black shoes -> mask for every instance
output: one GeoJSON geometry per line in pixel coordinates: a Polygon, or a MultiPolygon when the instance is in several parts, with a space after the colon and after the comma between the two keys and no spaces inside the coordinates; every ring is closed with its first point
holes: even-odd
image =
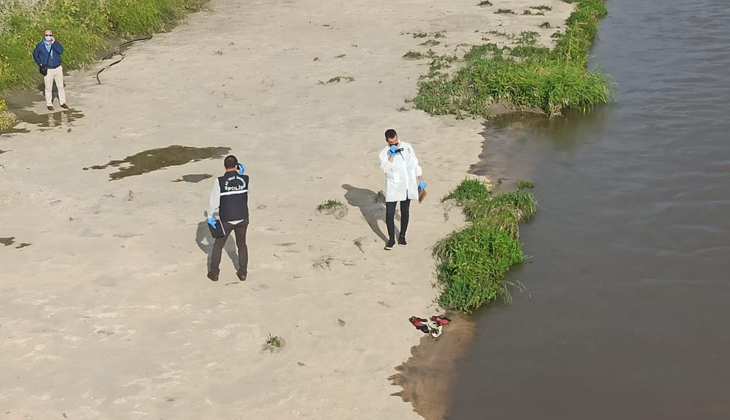
{"type": "Polygon", "coordinates": [[[68,108],[70,107],[66,104],[61,104],[60,107],[66,110],[70,109],[68,108]]]}
{"type": "MultiPolygon", "coordinates": [[[[212,281],[218,281],[219,279],[219,273],[214,273],[216,272],[209,271],[206,277],[212,281]]],[[[236,274],[240,281],[245,281],[247,277],[247,275],[243,273],[239,272],[236,273],[238,274],[236,274]]]]}
{"type": "MultiPolygon", "coordinates": [[[[396,243],[394,239],[390,238],[383,249],[388,250],[386,251],[392,250],[396,243]]],[[[405,236],[400,236],[398,240],[398,244],[403,246],[407,245],[406,239],[405,236]]]]}

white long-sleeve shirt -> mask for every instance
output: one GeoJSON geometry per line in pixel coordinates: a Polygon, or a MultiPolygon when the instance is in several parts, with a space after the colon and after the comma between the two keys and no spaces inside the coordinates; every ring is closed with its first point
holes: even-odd
{"type": "Polygon", "coordinates": [[[379,154],[381,168],[384,172],[386,176],[386,181],[385,196],[387,202],[399,201],[403,201],[407,199],[418,199],[418,177],[422,176],[422,169],[412,146],[408,143],[401,141],[399,147],[404,149],[394,157],[393,162],[389,162],[390,152],[390,146],[386,146],[379,154]]]}

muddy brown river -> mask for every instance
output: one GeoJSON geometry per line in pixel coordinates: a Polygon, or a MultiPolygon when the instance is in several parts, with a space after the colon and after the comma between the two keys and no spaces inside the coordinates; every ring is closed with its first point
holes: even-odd
{"type": "Polygon", "coordinates": [[[532,259],[511,273],[510,279],[522,281],[527,290],[515,293],[513,305],[498,304],[478,314],[475,338],[457,366],[447,418],[455,420],[620,420],[730,420],[730,4],[725,0],[609,0],[609,16],[603,20],[591,60],[617,81],[618,102],[587,115],[569,115],[563,119],[510,118],[490,122],[485,128],[485,150],[473,172],[502,178],[505,189],[518,178],[534,179],[540,207],[536,222],[523,227],[522,238],[532,259]]]}

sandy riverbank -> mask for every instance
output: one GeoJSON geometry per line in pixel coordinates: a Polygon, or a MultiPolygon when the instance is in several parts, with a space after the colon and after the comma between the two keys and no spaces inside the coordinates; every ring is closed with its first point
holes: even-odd
{"type": "MultiPolygon", "coordinates": [[[[15,237],[11,246],[0,246],[0,330],[3,334],[0,408],[7,418],[136,419],[142,418],[249,419],[415,419],[420,417],[393,394],[401,391],[388,380],[421,337],[407,322],[409,315],[434,313],[431,245],[462,223],[455,209],[447,220],[438,199],[462,179],[481,150],[481,122],[429,117],[420,111],[398,111],[416,92],[417,77],[427,71],[426,61],[407,61],[400,57],[426,40],[410,33],[444,31],[440,53],[463,43],[479,43],[489,30],[516,33],[534,29],[545,43],[570,13],[570,5],[555,0],[538,2],[554,8],[543,17],[493,14],[497,8],[526,9],[536,2],[494,0],[494,7],[479,7],[473,2],[446,4],[428,0],[401,2],[245,2],[216,0],[210,12],[196,13],[186,25],[131,48],[123,62],[104,73],[98,86],[92,70],[67,76],[69,102],[78,114],[54,124],[20,124],[30,132],[0,137],[0,210],[3,215],[0,237],[15,237]],[[229,258],[225,260],[219,284],[205,279],[207,244],[203,217],[211,182],[172,182],[190,174],[220,174],[221,159],[208,159],[112,181],[116,168],[82,169],[169,145],[229,148],[245,162],[252,180],[249,281],[238,284],[229,258]],[[413,209],[408,247],[382,252],[383,211],[373,198],[384,182],[376,164],[384,129],[393,127],[417,149],[429,186],[429,200],[413,209]],[[317,214],[314,207],[326,199],[339,199],[349,204],[349,214],[342,219],[317,214]],[[268,333],[282,336],[287,344],[278,354],[261,351],[268,333]],[[319,84],[337,76],[353,77],[353,82],[319,84]],[[552,30],[540,30],[541,21],[551,21],[552,30]],[[352,242],[362,237],[363,253],[352,242]],[[315,267],[330,258],[329,267],[315,267]]],[[[44,114],[40,94],[31,111],[44,114]]]]}

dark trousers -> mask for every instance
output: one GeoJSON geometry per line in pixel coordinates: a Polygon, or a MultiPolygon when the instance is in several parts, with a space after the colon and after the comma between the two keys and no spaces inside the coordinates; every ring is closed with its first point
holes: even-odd
{"type": "Polygon", "coordinates": [[[221,237],[215,239],[211,260],[210,273],[218,274],[220,270],[219,268],[223,249],[228,237],[232,231],[235,231],[237,251],[238,251],[239,267],[238,272],[243,275],[247,275],[248,254],[248,250],[246,242],[246,235],[249,222],[246,220],[234,225],[224,222],[225,236],[221,237]]]}
{"type": "MultiPolygon", "coordinates": [[[[397,202],[393,202],[386,202],[386,223],[388,232],[389,240],[395,240],[395,214],[397,202]]],[[[400,237],[406,238],[405,237],[409,221],[409,216],[410,198],[400,202],[401,218],[401,222],[400,237]]]]}

